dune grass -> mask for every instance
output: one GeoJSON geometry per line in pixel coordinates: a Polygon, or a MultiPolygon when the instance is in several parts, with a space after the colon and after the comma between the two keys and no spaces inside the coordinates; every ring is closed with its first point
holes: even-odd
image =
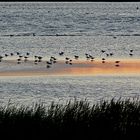
{"type": "Polygon", "coordinates": [[[87,100],[77,101],[70,101],[65,104],[55,104],[54,102],[48,107],[47,107],[41,103],[35,105],[31,107],[26,106],[22,106],[18,107],[14,105],[0,106],[0,135],[3,135],[13,137],[17,137],[19,135],[25,138],[30,136],[32,138],[43,137],[52,138],[56,137],[59,138],[63,138],[67,133],[68,138],[81,138],[86,137],[86,139],[91,138],[97,139],[104,138],[118,139],[123,138],[128,138],[133,137],[140,136],[140,103],[139,99],[129,100],[131,99],[121,100],[122,99],[115,100],[113,99],[109,101],[102,101],[99,103],[91,105],[87,100]]]}

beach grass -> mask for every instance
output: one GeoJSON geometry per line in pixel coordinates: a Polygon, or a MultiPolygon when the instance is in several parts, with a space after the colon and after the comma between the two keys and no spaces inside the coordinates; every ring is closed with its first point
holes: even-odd
{"type": "Polygon", "coordinates": [[[70,138],[84,138],[82,137],[97,139],[105,138],[112,139],[118,139],[125,138],[136,137],[140,136],[139,131],[140,133],[140,101],[138,98],[132,100],[128,99],[122,100],[121,98],[117,100],[113,99],[109,101],[103,100],[101,102],[92,104],[87,101],[88,100],[83,100],[79,101],[75,99],[74,101],[69,101],[65,104],[59,104],[52,102],[49,108],[42,103],[37,103],[32,106],[18,106],[9,104],[4,106],[0,106],[0,131],[1,135],[13,137],[19,137],[19,135],[25,138],[30,136],[32,138],[42,137],[53,138],[57,137],[58,138],[64,138],[65,134],[70,138]]]}

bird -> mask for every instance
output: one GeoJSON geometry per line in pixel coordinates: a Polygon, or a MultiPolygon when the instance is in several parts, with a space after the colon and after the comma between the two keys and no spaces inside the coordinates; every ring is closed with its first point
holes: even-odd
{"type": "Polygon", "coordinates": [[[0,56],[0,59],[4,58],[2,57],[4,56],[0,56]]]}
{"type": "Polygon", "coordinates": [[[39,58],[38,62],[42,62],[41,61],[43,57],[39,56],[38,55],[38,60],[39,58]]]}
{"type": "Polygon", "coordinates": [[[111,53],[110,52],[110,56],[113,56],[115,54],[111,53]]]}
{"type": "Polygon", "coordinates": [[[27,52],[26,55],[30,55],[31,54],[27,52]]]}
{"type": "Polygon", "coordinates": [[[34,60],[34,64],[38,65],[36,64],[38,64],[38,60],[34,60]]]}
{"type": "Polygon", "coordinates": [[[86,57],[88,61],[90,59],[91,58],[87,55],[86,57]]]}
{"type": "Polygon", "coordinates": [[[18,52],[15,53],[18,55],[20,55],[20,53],[18,52]]]}
{"type": "Polygon", "coordinates": [[[19,58],[22,58],[24,56],[19,55],[19,58]]]}
{"type": "Polygon", "coordinates": [[[8,54],[5,54],[5,57],[8,57],[8,54]]]}
{"type": "Polygon", "coordinates": [[[58,53],[60,54],[58,55],[63,55],[65,53],[62,51],[58,53]]]}
{"type": "Polygon", "coordinates": [[[51,57],[52,60],[56,60],[56,58],[52,56],[51,57]]]}
{"type": "Polygon", "coordinates": [[[71,59],[67,57],[64,59],[68,60],[71,59]]]}
{"type": "Polygon", "coordinates": [[[39,57],[35,55],[34,58],[37,59],[39,57]]]}
{"type": "Polygon", "coordinates": [[[12,56],[15,54],[11,53],[9,54],[12,56]]]}
{"type": "Polygon", "coordinates": [[[106,51],[102,50],[100,51],[103,53],[106,51]]]}
{"type": "Polygon", "coordinates": [[[24,56],[24,62],[27,62],[28,60],[27,61],[28,57],[26,56],[24,56]]]}
{"type": "Polygon", "coordinates": [[[91,58],[91,59],[95,59],[92,55],[91,58]]]}
{"type": "Polygon", "coordinates": [[[34,62],[38,62],[38,60],[34,60],[34,62]]]}
{"type": "Polygon", "coordinates": [[[20,64],[21,63],[21,59],[19,57],[17,60],[17,64],[20,64]]]}
{"type": "Polygon", "coordinates": [[[133,54],[131,53],[128,54],[131,56],[133,56],[133,54]]]}
{"type": "Polygon", "coordinates": [[[107,58],[109,55],[107,52],[106,54],[107,58]]]}
{"type": "Polygon", "coordinates": [[[79,57],[80,56],[74,55],[75,59],[78,59],[79,57]]]}
{"type": "Polygon", "coordinates": [[[21,61],[20,57],[19,59],[18,57],[17,61],[21,61]]]}
{"type": "Polygon", "coordinates": [[[52,63],[53,62],[46,61],[47,64],[51,65],[52,63]]]}

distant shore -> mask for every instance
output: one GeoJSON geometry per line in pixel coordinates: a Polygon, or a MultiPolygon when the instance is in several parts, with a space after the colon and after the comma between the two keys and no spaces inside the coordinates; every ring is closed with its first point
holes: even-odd
{"type": "Polygon", "coordinates": [[[118,66],[116,66],[117,64],[115,63],[117,59],[113,59],[109,59],[105,61],[104,62],[98,59],[93,61],[79,60],[74,60],[70,66],[70,64],[66,64],[64,60],[62,60],[58,62],[54,65],[49,68],[46,67],[46,62],[44,61],[37,65],[34,65],[33,60],[30,60],[29,62],[18,64],[13,60],[6,60],[3,62],[1,62],[1,66],[3,69],[1,67],[0,71],[0,76],[38,76],[45,75],[43,76],[52,75],[76,75],[94,75],[119,75],[117,74],[126,75],[139,75],[140,73],[140,60],[138,59],[118,59],[120,61],[118,66]]]}

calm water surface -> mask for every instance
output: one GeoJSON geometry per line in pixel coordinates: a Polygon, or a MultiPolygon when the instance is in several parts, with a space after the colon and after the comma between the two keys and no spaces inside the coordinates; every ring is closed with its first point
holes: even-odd
{"type": "Polygon", "coordinates": [[[109,99],[115,97],[116,99],[122,97],[122,98],[135,97],[139,97],[140,93],[140,77],[130,76],[95,76],[91,77],[85,76],[78,77],[80,76],[62,76],[64,77],[58,76],[48,76],[44,77],[27,77],[21,78],[23,77],[13,78],[0,78],[0,102],[3,103],[7,103],[11,98],[11,102],[13,102],[25,104],[31,104],[31,102],[35,102],[40,100],[46,104],[48,104],[52,101],[60,102],[64,102],[67,100],[77,98],[78,100],[81,99],[85,99],[85,98],[90,101],[93,102],[99,101],[103,99],[109,99]]]}
{"type": "MultiPolygon", "coordinates": [[[[128,50],[132,49],[134,50],[134,54],[132,58],[140,58],[140,9],[136,8],[140,7],[140,3],[66,3],[8,3],[0,2],[0,55],[13,52],[14,53],[18,51],[24,54],[29,51],[31,55],[41,55],[50,57],[52,54],[59,58],[58,52],[63,51],[65,52],[65,56],[79,55],[83,59],[85,53],[89,53],[96,57],[101,57],[100,49],[104,49],[107,52],[113,52],[115,58],[130,58],[128,50]]],[[[57,101],[62,102],[72,98],[82,99],[87,98],[88,100],[96,102],[102,99],[108,99],[114,97],[118,98],[121,97],[138,97],[140,94],[140,77],[132,76],[100,76],[86,77],[66,76],[62,77],[56,76],[51,76],[49,77],[28,77],[20,78],[22,77],[6,78],[0,77],[0,103],[7,103],[10,98],[14,102],[26,104],[41,100],[47,104],[53,101],[57,101]]],[[[0,67],[3,68],[2,64],[0,67]]]]}

